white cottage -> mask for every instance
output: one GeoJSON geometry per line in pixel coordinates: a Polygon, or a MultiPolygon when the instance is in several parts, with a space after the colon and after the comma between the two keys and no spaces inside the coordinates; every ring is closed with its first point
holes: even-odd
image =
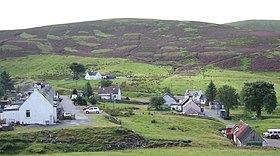
{"type": "Polygon", "coordinates": [[[54,124],[57,120],[57,111],[56,107],[53,106],[52,98],[47,98],[49,99],[45,98],[52,95],[45,95],[49,93],[45,91],[39,91],[39,89],[35,89],[34,91],[26,101],[21,105],[12,105],[10,106],[5,108],[2,115],[3,119],[8,123],[13,122],[18,122],[26,124],[44,124],[42,125],[54,124]]]}
{"type": "Polygon", "coordinates": [[[121,100],[121,91],[119,87],[115,87],[112,86],[108,87],[99,87],[98,94],[99,99],[102,100],[110,100],[112,99],[117,100],[121,100]]]}
{"type": "Polygon", "coordinates": [[[98,72],[94,71],[96,72],[87,72],[85,78],[87,80],[98,80],[102,79],[102,75],[98,72]]]}

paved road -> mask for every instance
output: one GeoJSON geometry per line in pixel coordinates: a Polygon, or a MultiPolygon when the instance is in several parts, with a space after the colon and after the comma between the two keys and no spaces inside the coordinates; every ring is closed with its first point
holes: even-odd
{"type": "Polygon", "coordinates": [[[213,118],[227,125],[227,126],[231,125],[235,125],[230,122],[223,119],[217,114],[217,110],[204,109],[204,112],[206,116],[213,118]]]}
{"type": "Polygon", "coordinates": [[[264,138],[264,139],[266,142],[266,146],[275,147],[279,148],[280,146],[280,139],[270,139],[264,138]]]}
{"type": "Polygon", "coordinates": [[[61,103],[60,104],[63,108],[65,112],[72,112],[70,113],[75,114],[75,120],[62,120],[60,125],[59,123],[58,125],[65,126],[76,126],[81,125],[94,124],[94,122],[90,121],[86,115],[73,104],[71,99],[70,98],[66,96],[62,96],[63,99],[61,103]]]}

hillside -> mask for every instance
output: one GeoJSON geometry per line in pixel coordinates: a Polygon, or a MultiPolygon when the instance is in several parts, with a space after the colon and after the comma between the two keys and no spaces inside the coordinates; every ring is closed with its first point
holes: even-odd
{"type": "Polygon", "coordinates": [[[221,68],[235,70],[266,71],[280,71],[280,52],[279,39],[280,33],[274,32],[258,32],[239,29],[226,25],[221,25],[199,22],[168,21],[141,19],[113,19],[107,20],[85,22],[50,26],[22,30],[6,31],[0,31],[0,58],[21,56],[33,54],[50,54],[86,56],[117,58],[127,58],[133,61],[141,62],[159,65],[171,65],[177,68],[178,72],[210,64],[221,68]]]}
{"type": "Polygon", "coordinates": [[[245,21],[242,21],[238,22],[228,23],[227,25],[235,27],[238,27],[242,29],[245,29],[259,31],[265,31],[276,32],[280,32],[280,20],[249,20],[245,21]]]}

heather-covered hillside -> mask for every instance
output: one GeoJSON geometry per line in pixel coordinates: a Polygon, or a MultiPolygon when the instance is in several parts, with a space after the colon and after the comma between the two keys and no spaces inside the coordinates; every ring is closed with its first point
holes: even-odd
{"type": "Polygon", "coordinates": [[[5,31],[0,31],[0,57],[3,58],[14,56],[20,56],[34,54],[47,54],[51,53],[65,55],[71,55],[118,58],[128,58],[134,61],[162,65],[171,65],[177,68],[177,71],[189,69],[210,64],[218,67],[235,70],[268,71],[280,71],[280,33],[274,32],[261,32],[244,30],[225,25],[220,25],[208,23],[196,22],[170,21],[139,19],[112,19],[108,20],[56,25],[23,30],[5,31]]]}

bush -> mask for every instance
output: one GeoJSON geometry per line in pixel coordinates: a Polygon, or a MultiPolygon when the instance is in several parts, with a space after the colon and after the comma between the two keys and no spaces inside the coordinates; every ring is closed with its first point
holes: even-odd
{"type": "Polygon", "coordinates": [[[176,130],[178,129],[174,126],[170,126],[169,128],[168,126],[168,129],[172,130],[176,130]]]}
{"type": "Polygon", "coordinates": [[[152,122],[150,123],[156,123],[158,122],[154,119],[150,121],[152,122]]]}
{"type": "Polygon", "coordinates": [[[97,98],[93,96],[91,96],[88,101],[90,102],[88,103],[91,103],[93,105],[97,104],[97,98]]]}
{"type": "Polygon", "coordinates": [[[120,127],[117,127],[113,129],[113,132],[116,134],[126,134],[126,130],[124,128],[120,127]]]}
{"type": "Polygon", "coordinates": [[[5,143],[0,147],[0,151],[4,151],[13,149],[14,147],[15,149],[15,145],[12,143],[5,143]]]}
{"type": "Polygon", "coordinates": [[[84,97],[78,96],[76,100],[77,104],[80,105],[87,105],[87,103],[86,99],[82,98],[84,97]]]}
{"type": "Polygon", "coordinates": [[[41,154],[46,153],[46,150],[45,145],[41,144],[33,144],[27,148],[26,151],[31,154],[41,154]]]}

